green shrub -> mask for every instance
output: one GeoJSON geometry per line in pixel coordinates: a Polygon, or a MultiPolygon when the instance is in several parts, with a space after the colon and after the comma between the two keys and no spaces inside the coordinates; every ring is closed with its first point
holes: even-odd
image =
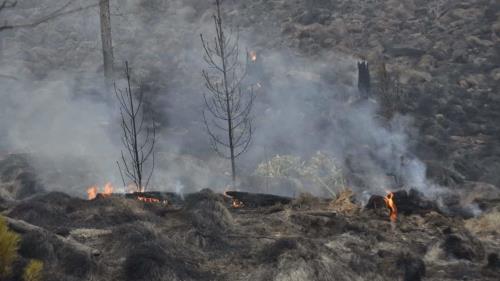
{"type": "Polygon", "coordinates": [[[5,218],[0,216],[0,279],[5,278],[11,274],[13,262],[19,257],[17,252],[19,247],[20,239],[19,235],[8,228],[5,218]]]}
{"type": "Polygon", "coordinates": [[[23,275],[23,281],[39,281],[42,279],[42,275],[43,267],[44,265],[42,261],[36,260],[30,260],[29,264],[25,267],[23,275]]]}

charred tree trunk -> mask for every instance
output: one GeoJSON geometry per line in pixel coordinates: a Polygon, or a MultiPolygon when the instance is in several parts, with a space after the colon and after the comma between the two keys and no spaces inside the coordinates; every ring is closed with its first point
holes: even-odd
{"type": "Polygon", "coordinates": [[[110,11],[109,0],[100,0],[99,4],[100,8],[100,13],[101,35],[102,44],[104,67],[104,74],[106,81],[107,85],[110,86],[113,79],[114,73],[114,59],[112,41],[111,28],[110,11]]]}
{"type": "Polygon", "coordinates": [[[370,96],[371,85],[371,81],[368,62],[364,61],[360,62],[358,62],[358,89],[362,97],[367,98],[370,96]]]}

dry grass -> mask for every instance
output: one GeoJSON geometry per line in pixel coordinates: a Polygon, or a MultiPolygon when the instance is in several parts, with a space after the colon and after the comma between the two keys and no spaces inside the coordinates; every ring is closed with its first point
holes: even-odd
{"type": "Polygon", "coordinates": [[[43,273],[42,273],[44,265],[42,261],[36,260],[31,260],[27,266],[25,267],[23,275],[23,281],[38,281],[42,280],[42,277],[43,273]]]}
{"type": "Polygon", "coordinates": [[[490,212],[481,215],[481,216],[467,220],[465,223],[465,225],[469,231],[476,234],[485,233],[491,233],[500,232],[500,211],[497,209],[490,212]]]}
{"type": "Polygon", "coordinates": [[[360,208],[357,204],[353,203],[353,198],[354,194],[352,190],[348,189],[344,189],[338,193],[337,198],[333,201],[331,203],[329,207],[330,209],[342,214],[349,215],[353,215],[357,214],[360,210],[360,208]]]}
{"type": "Polygon", "coordinates": [[[18,258],[18,251],[20,239],[19,235],[12,231],[8,228],[6,220],[0,216],[0,279],[2,280],[10,275],[12,269],[12,265],[18,258]]]}

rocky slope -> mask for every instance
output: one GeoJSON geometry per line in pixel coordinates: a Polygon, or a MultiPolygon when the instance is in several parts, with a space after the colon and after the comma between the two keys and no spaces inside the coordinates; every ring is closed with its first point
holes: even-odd
{"type": "MultiPolygon", "coordinates": [[[[225,14],[230,23],[240,27],[243,44],[247,47],[265,53],[291,53],[305,59],[307,63],[330,65],[330,69],[319,69],[322,79],[332,80],[336,87],[354,86],[351,78],[355,75],[355,64],[345,58],[365,58],[370,62],[375,87],[379,77],[377,71],[383,61],[391,74],[398,77],[406,97],[397,110],[412,117],[419,132],[414,135],[418,140],[413,149],[428,165],[429,175],[443,185],[459,185],[465,181],[481,181],[500,186],[499,114],[500,102],[500,32],[499,5],[496,0],[438,1],[405,0],[401,1],[361,1],[325,0],[263,1],[225,1],[224,7],[225,14]]],[[[189,134],[181,134],[179,142],[193,150],[202,150],[197,140],[203,136],[191,132],[200,131],[198,119],[192,117],[199,114],[201,83],[198,74],[202,67],[199,34],[210,31],[211,4],[204,1],[128,1],[113,7],[113,26],[118,70],[122,60],[129,60],[136,69],[136,79],[146,90],[156,93],[152,104],[158,105],[156,112],[163,115],[162,124],[172,130],[168,135],[176,139],[176,132],[187,130],[189,134]]],[[[57,71],[77,72],[80,88],[74,92],[96,92],[96,86],[87,84],[96,81],[95,71],[100,71],[99,28],[92,19],[97,11],[92,9],[71,17],[65,17],[38,27],[5,34],[3,56],[3,74],[42,78],[57,71]]],[[[19,16],[4,16],[13,22],[50,11],[57,3],[48,2],[41,7],[30,1],[23,1],[19,16]]]]}
{"type": "MultiPolygon", "coordinates": [[[[499,134],[500,100],[500,5],[497,1],[485,0],[455,1],[424,1],[416,0],[394,1],[255,1],[241,5],[246,13],[248,20],[262,30],[271,25],[280,30],[281,45],[300,50],[305,56],[320,57],[330,51],[340,52],[369,60],[376,81],[379,64],[384,62],[391,73],[398,75],[407,97],[399,112],[413,116],[420,131],[418,153],[422,158],[429,161],[430,167],[460,173],[451,180],[441,182],[448,186],[463,180],[484,181],[499,186],[500,182],[497,171],[500,167],[499,134]],[[439,162],[436,168],[435,159],[439,162]]],[[[268,42],[272,45],[278,42],[268,42]]]]}

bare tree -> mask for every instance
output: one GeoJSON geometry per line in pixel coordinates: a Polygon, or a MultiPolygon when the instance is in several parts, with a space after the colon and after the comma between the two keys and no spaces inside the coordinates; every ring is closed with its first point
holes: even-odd
{"type": "Polygon", "coordinates": [[[236,181],[236,172],[235,159],[246,151],[251,141],[253,131],[252,122],[250,115],[254,99],[253,87],[249,86],[244,89],[243,79],[245,78],[248,61],[248,52],[244,64],[240,59],[239,36],[226,35],[221,13],[221,0],[216,0],[216,13],[213,17],[216,35],[212,44],[207,42],[200,33],[202,45],[204,49],[204,60],[208,65],[208,69],[201,72],[208,92],[203,94],[206,108],[203,112],[204,122],[214,150],[221,156],[230,159],[233,185],[236,181]]]}
{"type": "Polygon", "coordinates": [[[114,60],[113,49],[111,28],[110,9],[109,0],[99,0],[100,12],[101,37],[102,45],[103,56],[104,66],[104,74],[106,81],[109,86],[109,82],[113,79],[114,73],[114,60]]]}
{"type": "Polygon", "coordinates": [[[133,183],[138,192],[142,192],[146,190],[148,186],[154,170],[155,160],[154,150],[156,138],[156,130],[154,120],[150,120],[150,124],[145,120],[144,103],[144,93],[139,91],[136,98],[131,86],[131,74],[127,61],[125,63],[126,88],[122,90],[117,88],[116,83],[114,87],[116,96],[119,102],[121,115],[122,141],[124,148],[121,152],[121,161],[117,161],[118,166],[124,186],[126,186],[126,179],[133,183]],[[151,164],[148,168],[144,165],[151,159],[151,164]],[[149,172],[145,171],[149,168],[149,172]]]}

